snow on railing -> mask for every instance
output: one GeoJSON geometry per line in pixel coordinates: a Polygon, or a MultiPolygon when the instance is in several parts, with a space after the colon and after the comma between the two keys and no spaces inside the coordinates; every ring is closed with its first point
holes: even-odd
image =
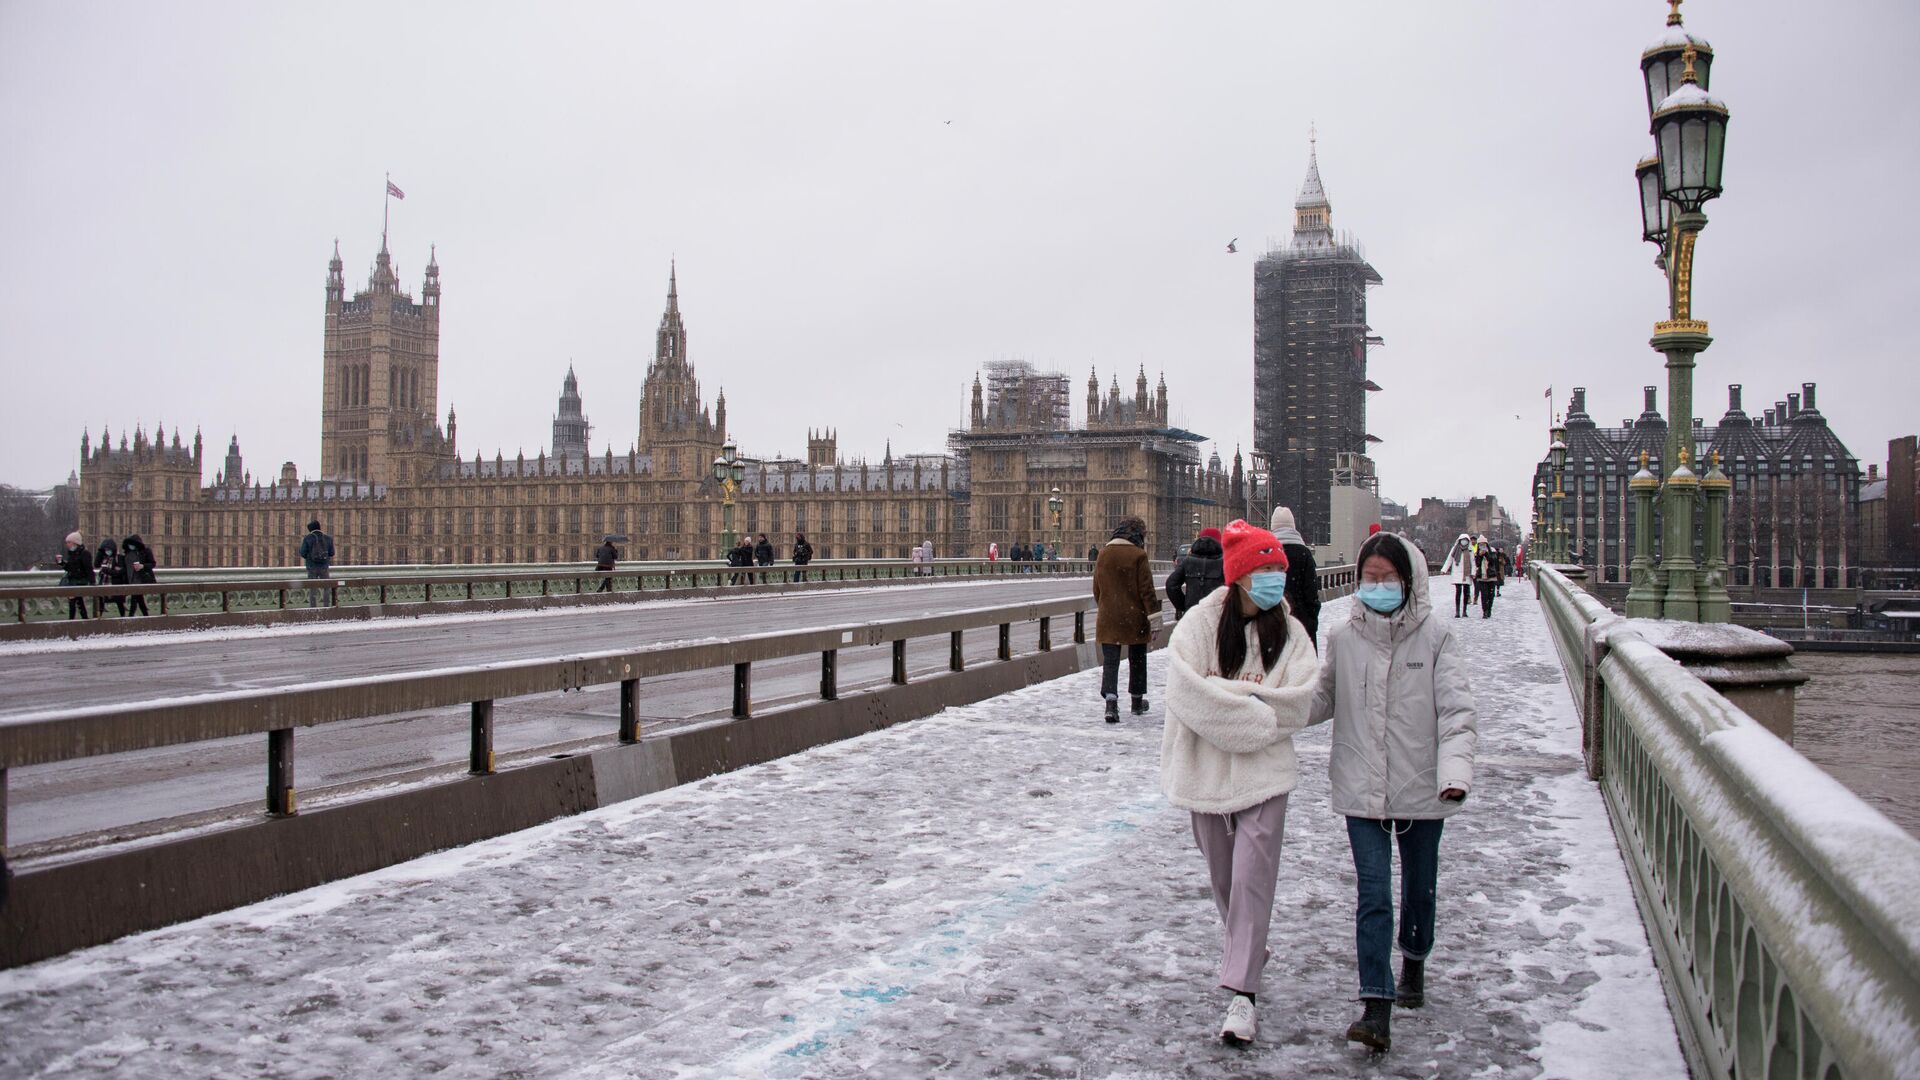
{"type": "Polygon", "coordinates": [[[1532,572],[1553,638],[1581,702],[1583,726],[1594,743],[1588,765],[1601,787],[1652,938],[1691,1067],[1700,1076],[1920,1076],[1920,843],[1636,633],[1560,572],[1543,565],[1532,572]]]}

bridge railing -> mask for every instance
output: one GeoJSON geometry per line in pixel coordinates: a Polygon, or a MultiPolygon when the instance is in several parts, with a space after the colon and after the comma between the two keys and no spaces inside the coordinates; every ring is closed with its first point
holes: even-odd
{"type": "Polygon", "coordinates": [[[1053,649],[1055,620],[1072,619],[1072,642],[1087,641],[1086,615],[1095,608],[1091,596],[975,608],[887,622],[861,622],[695,642],[316,682],[297,686],[217,693],[115,706],[50,711],[0,719],[0,849],[4,849],[7,769],[238,736],[266,734],[267,811],[284,817],[297,811],[293,769],[295,729],[369,717],[463,705],[470,706],[469,763],[472,774],[493,773],[493,703],[502,699],[609,684],[619,685],[618,741],[631,744],[640,740],[640,679],[713,668],[732,667],[732,715],[752,716],[752,668],[755,663],[808,655],[820,657],[819,698],[836,699],[839,649],[892,644],[891,684],[908,683],[907,641],[942,635],[949,637],[949,671],[965,670],[963,638],[968,631],[998,629],[998,661],[1013,660],[1012,626],[1037,622],[1040,651],[1053,649]]]}
{"type": "Polygon", "coordinates": [[[1590,773],[1598,779],[1647,924],[1694,1075],[1720,1077],[1920,1077],[1920,843],[1664,654],[1555,569],[1531,567],[1553,639],[1581,706],[1590,773]]]}
{"type": "Polygon", "coordinates": [[[60,621],[66,618],[69,598],[104,601],[148,597],[148,611],[155,615],[191,615],[304,607],[315,601],[345,607],[589,594],[603,587],[619,593],[722,587],[753,582],[772,584],[804,582],[1090,573],[1092,564],[1084,559],[1032,561],[949,559],[920,564],[905,560],[843,560],[733,568],[713,562],[623,563],[611,572],[596,570],[590,562],[522,570],[467,566],[435,570],[424,568],[350,568],[340,577],[308,580],[297,571],[264,571],[242,576],[208,572],[151,583],[78,586],[44,583],[0,585],[0,622],[60,621]]]}

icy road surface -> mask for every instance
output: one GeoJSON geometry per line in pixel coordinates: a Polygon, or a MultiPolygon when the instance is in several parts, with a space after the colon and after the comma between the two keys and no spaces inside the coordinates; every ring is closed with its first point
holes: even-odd
{"type": "MultiPolygon", "coordinates": [[[[1425,1010],[1395,1010],[1393,1052],[1374,1062],[1341,1038],[1358,1010],[1352,940],[1353,875],[1342,824],[1327,808],[1325,727],[1303,736],[1255,1047],[1228,1049],[1214,1038],[1227,995],[1214,985],[1219,929],[1185,814],[1166,805],[1156,785],[1163,654],[1154,654],[1154,715],[1112,727],[1099,722],[1095,671],[669,792],[0,975],[0,1076],[251,1076],[800,1077],[1047,1076],[1099,1078],[1289,1076],[1685,1077],[1671,1021],[1599,794],[1581,775],[1573,710],[1527,585],[1509,585],[1491,620],[1453,620],[1476,665],[1482,748],[1473,796],[1443,837],[1438,937],[1425,1010]]],[[[1345,618],[1345,600],[1328,606],[1323,622],[1345,618]]]]}

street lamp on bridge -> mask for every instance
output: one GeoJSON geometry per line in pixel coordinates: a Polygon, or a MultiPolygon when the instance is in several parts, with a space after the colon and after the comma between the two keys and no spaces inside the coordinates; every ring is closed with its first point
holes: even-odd
{"type": "Polygon", "coordinates": [[[722,551],[730,553],[736,545],[736,536],[734,520],[735,494],[744,477],[744,464],[738,460],[737,446],[730,436],[724,444],[720,455],[715,458],[712,467],[712,475],[720,485],[723,501],[722,551]]]}
{"type": "MultiPolygon", "coordinates": [[[[1729,609],[1722,552],[1707,550],[1704,572],[1695,573],[1693,507],[1701,491],[1700,476],[1689,465],[1695,453],[1692,419],[1692,378],[1696,355],[1712,344],[1706,321],[1693,319],[1691,300],[1694,248],[1707,220],[1702,207],[1721,194],[1728,107],[1707,92],[1714,53],[1708,42],[1684,29],[1678,0],[1671,0],[1666,33],[1642,54],[1641,66],[1656,154],[1636,165],[1644,239],[1661,248],[1656,263],[1667,274],[1670,304],[1669,318],[1656,324],[1650,345],[1667,357],[1670,423],[1661,469],[1667,472],[1661,494],[1664,540],[1658,568],[1652,562],[1650,529],[1637,529],[1634,564],[1653,579],[1635,583],[1627,614],[1693,621],[1726,621],[1729,609]]],[[[1717,490],[1707,502],[1706,534],[1709,540],[1724,536],[1725,497],[1717,490]]]]}
{"type": "Polygon", "coordinates": [[[1551,433],[1553,440],[1550,446],[1550,455],[1553,477],[1551,536],[1549,558],[1554,563],[1565,563],[1568,557],[1566,529],[1564,523],[1564,504],[1563,475],[1567,455],[1566,430],[1563,421],[1556,417],[1551,433]]]}
{"type": "Polygon", "coordinates": [[[1061,490],[1057,485],[1052,488],[1047,502],[1051,515],[1054,532],[1056,556],[1064,546],[1063,515],[1064,502],[1061,490]]]}

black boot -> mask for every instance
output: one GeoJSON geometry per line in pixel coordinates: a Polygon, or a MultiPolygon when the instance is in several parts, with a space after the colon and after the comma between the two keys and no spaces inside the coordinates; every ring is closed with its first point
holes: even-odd
{"type": "Polygon", "coordinates": [[[1424,1006],[1424,961],[1403,957],[1402,972],[1396,990],[1396,1004],[1404,1008],[1418,1008],[1424,1006]]]}
{"type": "Polygon", "coordinates": [[[1350,1041],[1361,1043],[1376,1052],[1389,1050],[1391,1043],[1390,1030],[1392,1003],[1389,999],[1365,998],[1363,1016],[1349,1027],[1346,1038],[1350,1041]]]}
{"type": "Polygon", "coordinates": [[[1132,698],[1131,710],[1133,715],[1146,715],[1149,710],[1147,699],[1141,695],[1134,695],[1132,698]]]}
{"type": "Polygon", "coordinates": [[[1119,723],[1119,716],[1117,696],[1107,696],[1105,700],[1105,722],[1115,724],[1119,723]]]}

